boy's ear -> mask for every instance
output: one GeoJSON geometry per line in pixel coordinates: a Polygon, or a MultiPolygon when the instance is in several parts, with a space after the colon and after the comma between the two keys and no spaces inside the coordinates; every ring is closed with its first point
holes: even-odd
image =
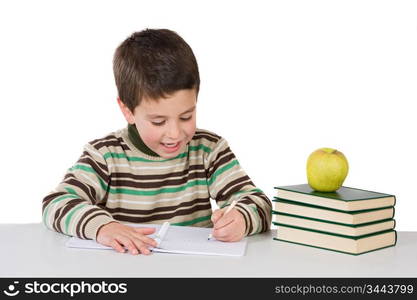
{"type": "Polygon", "coordinates": [[[134,116],[133,114],[127,106],[121,101],[119,97],[118,96],[117,101],[122,113],[124,116],[126,120],[129,124],[134,124],[135,122],[134,116]]]}

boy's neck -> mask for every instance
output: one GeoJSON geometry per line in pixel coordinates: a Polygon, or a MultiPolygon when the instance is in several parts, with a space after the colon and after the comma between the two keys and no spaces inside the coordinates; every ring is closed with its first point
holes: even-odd
{"type": "Polygon", "coordinates": [[[135,125],[133,124],[128,124],[128,134],[129,138],[134,146],[140,151],[148,155],[152,156],[159,157],[159,155],[153,151],[147,146],[146,145],[141,138],[137,129],[135,125]]]}

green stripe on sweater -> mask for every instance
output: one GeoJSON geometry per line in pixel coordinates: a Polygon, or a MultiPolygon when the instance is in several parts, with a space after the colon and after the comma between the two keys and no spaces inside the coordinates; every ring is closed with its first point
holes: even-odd
{"type": "Polygon", "coordinates": [[[72,194],[78,196],[75,190],[69,187],[66,187],[65,190],[70,194],[72,194]]]}
{"type": "Polygon", "coordinates": [[[104,180],[100,177],[94,169],[90,167],[83,165],[77,164],[70,168],[69,171],[73,171],[78,169],[79,170],[85,171],[93,174],[96,175],[96,176],[99,181],[101,188],[105,191],[106,191],[108,186],[107,185],[104,180]]]}
{"type": "Polygon", "coordinates": [[[189,182],[182,186],[169,188],[163,188],[156,190],[137,190],[121,188],[110,188],[109,192],[112,194],[121,194],[138,195],[151,196],[160,194],[165,193],[173,193],[183,191],[190,187],[201,185],[207,185],[207,181],[205,180],[195,180],[189,182]]]}
{"type": "Polygon", "coordinates": [[[45,208],[43,215],[43,220],[44,224],[47,224],[46,221],[48,213],[49,207],[53,204],[66,199],[71,198],[79,198],[78,196],[70,194],[66,195],[64,195],[57,198],[50,202],[45,208]]]}
{"type": "Polygon", "coordinates": [[[211,215],[206,216],[202,217],[201,217],[191,220],[183,222],[176,223],[172,223],[172,225],[183,226],[188,226],[193,225],[197,223],[209,220],[211,217],[211,215]]]}
{"type": "Polygon", "coordinates": [[[219,169],[214,172],[211,177],[208,181],[209,186],[210,185],[215,181],[217,177],[226,171],[230,169],[236,165],[239,165],[239,162],[236,160],[234,160],[231,162],[219,169]]]}
{"type": "Polygon", "coordinates": [[[212,149],[202,144],[201,144],[197,146],[189,146],[189,151],[197,151],[202,150],[207,153],[211,153],[212,151],[212,149]]]}
{"type": "Polygon", "coordinates": [[[86,204],[81,204],[74,208],[68,213],[66,218],[65,221],[65,233],[69,234],[68,229],[70,223],[73,215],[74,215],[75,212],[84,207],[88,205],[86,204]]]}

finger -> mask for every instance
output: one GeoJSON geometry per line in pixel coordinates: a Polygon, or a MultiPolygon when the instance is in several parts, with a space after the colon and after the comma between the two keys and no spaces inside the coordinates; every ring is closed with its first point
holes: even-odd
{"type": "MultiPolygon", "coordinates": [[[[134,230],[135,231],[131,233],[132,238],[138,239],[142,241],[142,242],[151,246],[155,247],[157,246],[157,242],[152,238],[149,237],[142,232],[144,231],[134,230]]],[[[150,231],[146,231],[145,230],[146,234],[151,234],[150,231]]],[[[155,232],[155,229],[153,228],[149,228],[147,229],[151,229],[154,231],[151,233],[155,232]]]]}
{"type": "Polygon", "coordinates": [[[139,251],[142,253],[140,254],[149,255],[151,252],[148,247],[146,247],[143,243],[142,246],[139,247],[139,251]]]}
{"type": "Polygon", "coordinates": [[[225,215],[224,213],[221,218],[220,217],[214,225],[215,230],[216,229],[219,229],[228,225],[235,219],[235,216],[232,210],[231,212],[225,215]]]}
{"type": "Polygon", "coordinates": [[[129,251],[132,255],[136,255],[138,254],[138,250],[134,243],[135,242],[132,242],[131,238],[127,236],[121,236],[117,238],[117,241],[122,244],[126,249],[127,247],[128,253],[129,251]]]}
{"type": "Polygon", "coordinates": [[[216,223],[222,216],[224,212],[223,210],[219,209],[217,210],[215,210],[212,215],[211,217],[211,221],[214,223],[216,223]]]}
{"type": "Polygon", "coordinates": [[[231,242],[237,242],[241,240],[242,240],[243,236],[244,235],[237,235],[233,237],[230,237],[232,238],[228,241],[231,242]]]}
{"type": "Polygon", "coordinates": [[[224,242],[228,241],[228,237],[227,234],[225,234],[223,230],[215,230],[217,231],[213,231],[213,236],[216,240],[221,241],[226,241],[224,242]]]}
{"type": "Polygon", "coordinates": [[[230,237],[228,241],[231,242],[235,242],[239,241],[243,238],[244,234],[234,231],[232,235],[230,237]]]}
{"type": "Polygon", "coordinates": [[[156,240],[151,238],[147,236],[140,236],[139,238],[143,243],[153,247],[157,247],[157,243],[156,240]]]}
{"type": "Polygon", "coordinates": [[[147,227],[145,228],[133,228],[135,232],[139,233],[143,235],[149,235],[154,233],[156,229],[155,228],[147,227]]]}
{"type": "MultiPolygon", "coordinates": [[[[131,239],[135,244],[136,248],[140,250],[143,254],[143,251],[144,249],[149,250],[147,249],[151,246],[154,247],[157,247],[157,243],[155,240],[143,235],[133,235],[132,234],[131,239]]],[[[146,251],[145,251],[147,253],[151,251],[146,251]]]]}
{"type": "Polygon", "coordinates": [[[114,239],[110,242],[110,245],[109,246],[113,247],[112,248],[120,253],[124,253],[125,251],[125,250],[121,245],[121,244],[114,239]]]}
{"type": "Polygon", "coordinates": [[[135,247],[139,250],[141,254],[148,255],[152,252],[148,249],[148,247],[141,239],[134,237],[132,237],[133,242],[135,243],[135,247]]]}
{"type": "Polygon", "coordinates": [[[233,219],[230,223],[220,228],[215,228],[213,231],[213,237],[217,238],[216,239],[216,240],[225,241],[229,241],[231,238],[233,234],[233,219]]]}
{"type": "Polygon", "coordinates": [[[218,232],[218,236],[214,236],[216,240],[222,241],[225,242],[235,242],[239,241],[244,237],[239,235],[234,235],[229,232],[227,233],[220,232],[219,234],[218,232]]]}

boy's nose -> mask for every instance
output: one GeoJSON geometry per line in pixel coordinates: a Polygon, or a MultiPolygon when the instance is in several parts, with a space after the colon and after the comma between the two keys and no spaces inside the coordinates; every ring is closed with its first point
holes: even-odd
{"type": "Polygon", "coordinates": [[[179,128],[178,124],[171,124],[171,126],[169,126],[167,134],[166,133],[167,137],[168,137],[173,140],[177,140],[180,136],[180,126],[179,128]]]}

